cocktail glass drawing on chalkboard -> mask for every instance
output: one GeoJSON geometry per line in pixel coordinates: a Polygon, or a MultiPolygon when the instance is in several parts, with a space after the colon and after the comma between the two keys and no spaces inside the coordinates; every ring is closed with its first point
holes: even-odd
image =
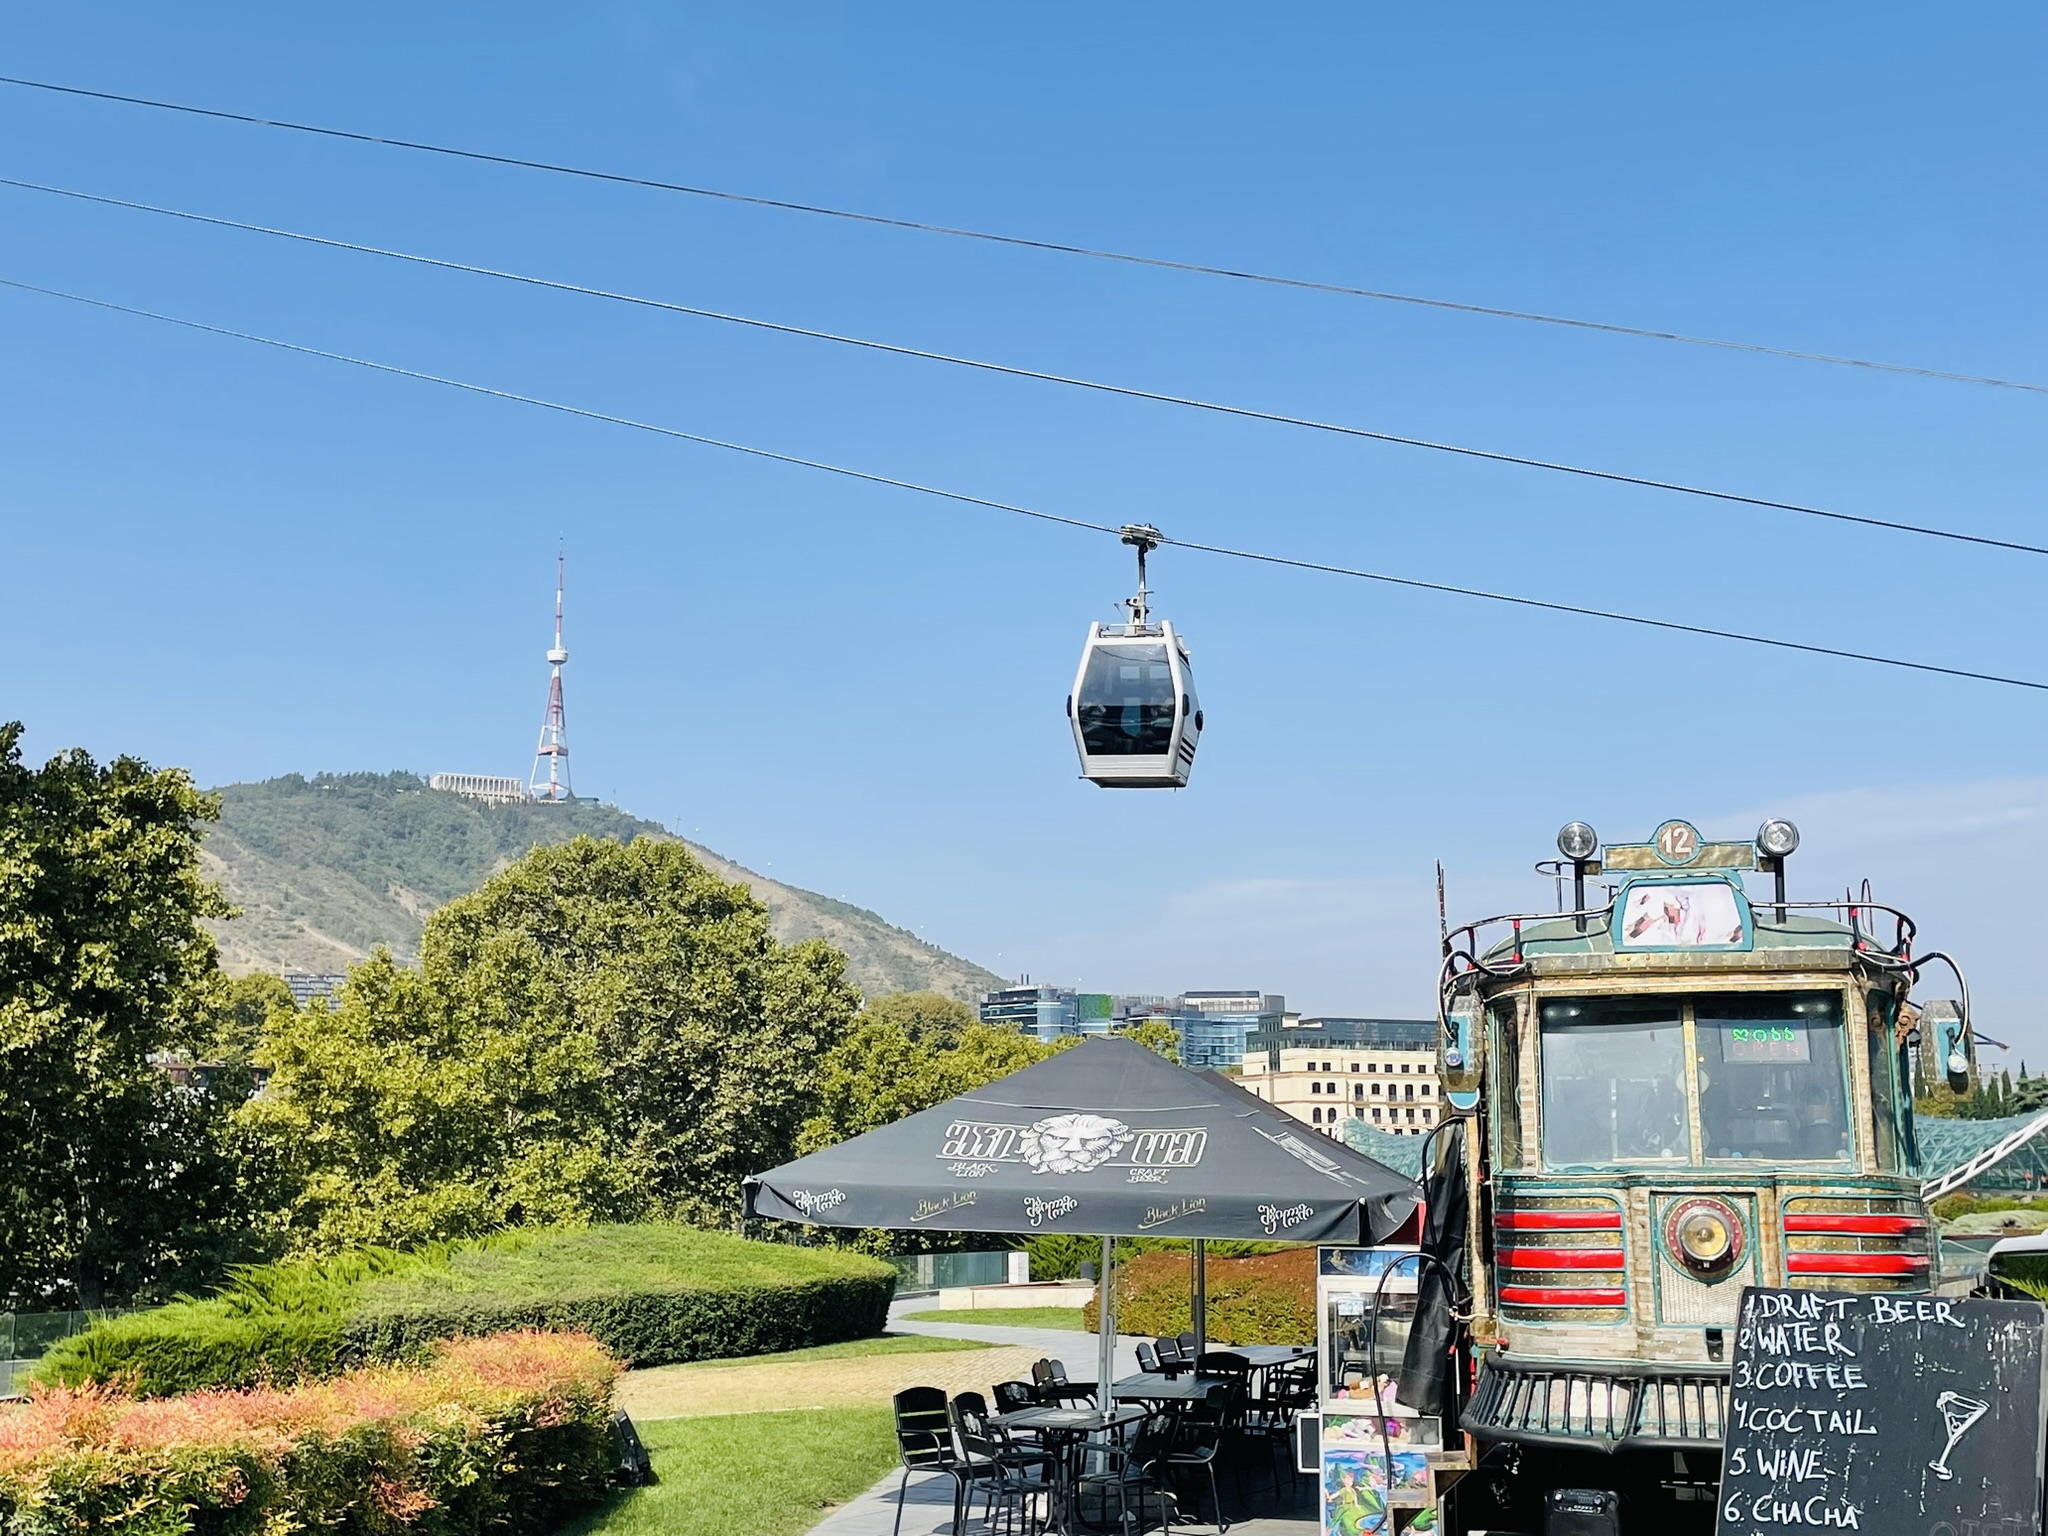
{"type": "Polygon", "coordinates": [[[1946,1465],[1948,1457],[1963,1434],[1988,1411],[1988,1403],[1945,1390],[1936,1398],[1936,1405],[1943,1417],[1948,1433],[1948,1440],[1940,1457],[1928,1465],[1942,1480],[1952,1479],[1956,1474],[1946,1465]]]}

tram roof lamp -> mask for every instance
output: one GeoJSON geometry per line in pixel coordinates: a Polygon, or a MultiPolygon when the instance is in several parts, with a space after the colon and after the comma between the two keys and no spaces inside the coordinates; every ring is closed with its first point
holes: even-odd
{"type": "Polygon", "coordinates": [[[1598,836],[1593,827],[1582,821],[1573,821],[1564,826],[1558,833],[1557,846],[1562,856],[1575,861],[1589,860],[1599,846],[1598,836]]]}
{"type": "Polygon", "coordinates": [[[1755,841],[1759,851],[1770,858],[1781,859],[1796,851],[1800,842],[1800,835],[1796,826],[1788,820],[1774,818],[1765,822],[1759,829],[1755,841]]]}

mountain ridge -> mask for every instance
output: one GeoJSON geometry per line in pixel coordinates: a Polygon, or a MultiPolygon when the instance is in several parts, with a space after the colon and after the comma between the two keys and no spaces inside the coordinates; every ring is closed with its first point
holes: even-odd
{"type": "Polygon", "coordinates": [[[866,995],[927,988],[968,1002],[1005,983],[991,971],[928,943],[864,908],[771,879],[673,833],[660,824],[595,801],[493,805],[430,787],[418,774],[403,772],[295,775],[218,787],[222,816],[206,833],[201,863],[242,915],[210,923],[227,971],[339,971],[383,945],[404,962],[414,960],[426,917],[536,846],[586,835],[627,841],[647,836],[682,842],[719,877],[746,884],[768,908],[775,937],[786,943],[821,937],[848,955],[848,978],[866,995]]]}

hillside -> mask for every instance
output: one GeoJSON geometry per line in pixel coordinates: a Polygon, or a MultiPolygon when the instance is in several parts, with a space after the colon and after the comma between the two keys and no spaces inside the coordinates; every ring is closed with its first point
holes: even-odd
{"type": "MultiPolygon", "coordinates": [[[[624,840],[672,835],[662,826],[599,803],[490,805],[428,788],[419,776],[400,772],[285,777],[221,788],[222,817],[205,838],[204,863],[243,916],[212,925],[229,971],[338,971],[383,943],[404,960],[414,958],[427,915],[535,846],[587,835],[624,840]]],[[[926,988],[968,1001],[1003,983],[994,974],[850,904],[772,881],[692,843],[692,850],[721,877],[746,883],[770,910],[774,933],[787,943],[820,936],[848,955],[850,979],[867,995],[926,988]]]]}

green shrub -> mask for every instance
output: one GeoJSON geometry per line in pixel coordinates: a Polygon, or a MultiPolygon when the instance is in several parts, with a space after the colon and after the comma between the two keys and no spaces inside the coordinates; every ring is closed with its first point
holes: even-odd
{"type": "Polygon", "coordinates": [[[263,1536],[299,1530],[363,1533],[403,1530],[436,1536],[491,1530],[539,1536],[604,1494],[613,1457],[608,1425],[615,1363],[587,1336],[519,1334],[449,1344],[423,1369],[374,1368],[309,1386],[206,1393],[166,1403],[144,1403],[101,1388],[53,1389],[0,1417],[0,1536],[53,1536],[60,1532],[109,1531],[128,1536],[263,1536]]]}
{"type": "Polygon", "coordinates": [[[421,1358],[437,1340],[532,1328],[588,1332],[617,1357],[643,1365],[776,1352],[876,1335],[884,1329],[896,1274],[885,1263],[842,1252],[757,1242],[663,1223],[512,1233],[470,1243],[436,1245],[407,1255],[368,1249],[319,1263],[264,1266],[239,1273],[222,1293],[102,1323],[50,1350],[35,1374],[45,1384],[121,1383],[146,1396],[316,1378],[363,1363],[421,1358]]]}
{"type": "MultiPolygon", "coordinates": [[[[1315,1249],[1298,1247],[1261,1256],[1215,1259],[1207,1261],[1206,1338],[1216,1344],[1311,1344],[1317,1335],[1314,1303],[1315,1249]]],[[[1118,1285],[1118,1328],[1121,1333],[1152,1337],[1177,1335],[1192,1328],[1192,1261],[1185,1253],[1155,1252],[1139,1256],[1122,1272],[1118,1285]]],[[[1084,1321],[1091,1330],[1098,1326],[1099,1308],[1093,1300],[1084,1309],[1084,1321]]]]}

